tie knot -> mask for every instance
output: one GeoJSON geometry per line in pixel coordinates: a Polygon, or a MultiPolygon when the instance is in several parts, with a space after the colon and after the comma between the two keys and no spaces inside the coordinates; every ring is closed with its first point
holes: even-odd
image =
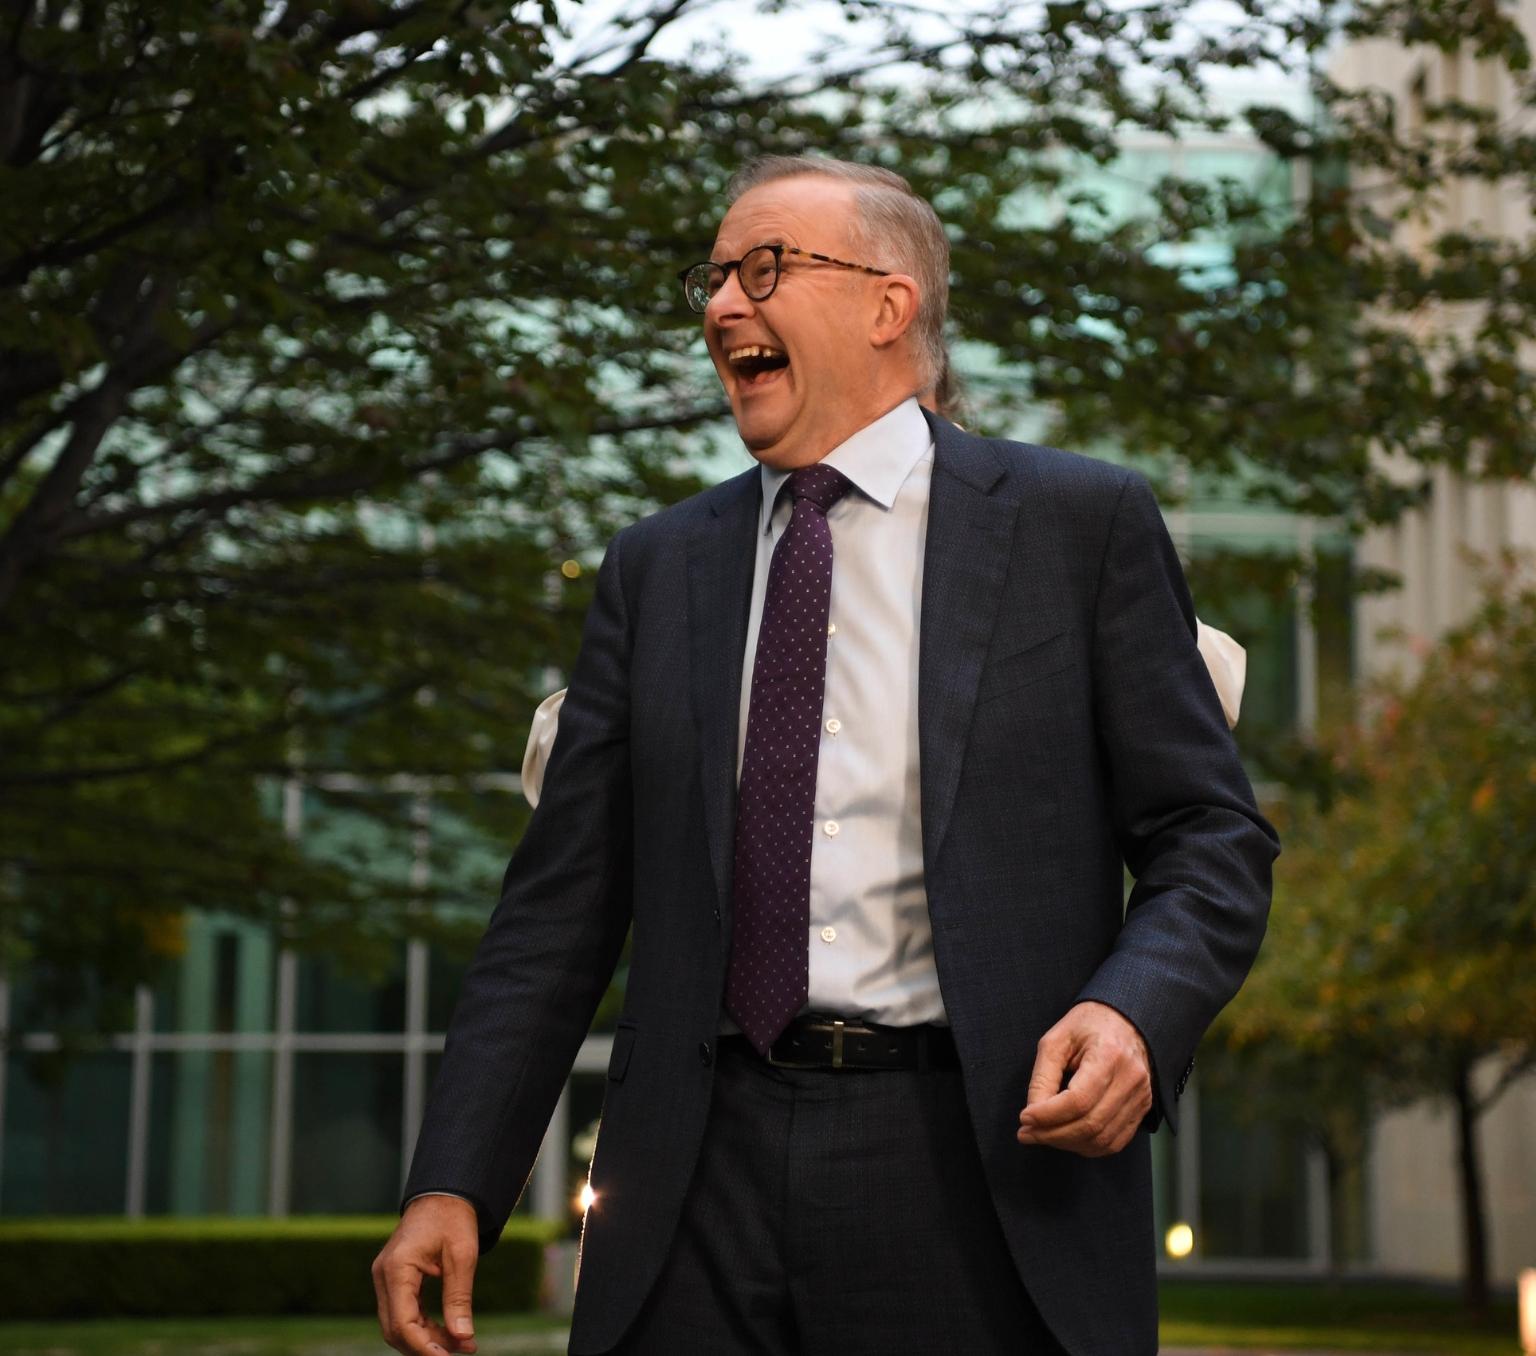
{"type": "Polygon", "coordinates": [[[847,492],[852,488],[851,482],[839,471],[822,463],[818,463],[792,471],[787,482],[789,490],[796,501],[809,500],[823,514],[847,492]]]}

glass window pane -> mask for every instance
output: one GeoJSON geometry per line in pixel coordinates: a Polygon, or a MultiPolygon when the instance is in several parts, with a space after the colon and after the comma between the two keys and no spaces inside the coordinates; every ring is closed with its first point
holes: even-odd
{"type": "Polygon", "coordinates": [[[1203,1087],[1199,1103],[1201,1223],[1199,1238],[1204,1259],[1306,1258],[1309,1251],[1307,1170],[1305,1143],[1300,1131],[1237,1118],[1229,1094],[1220,1094],[1203,1087]]]}
{"type": "Polygon", "coordinates": [[[269,928],[228,914],[189,912],[184,922],[184,951],[177,963],[169,967],[154,988],[154,1030],[187,1033],[218,1032],[262,1032],[272,1030],[276,951],[269,928]]]}
{"type": "Polygon", "coordinates": [[[55,1214],[119,1214],[126,1208],[127,1143],[131,1065],[128,1053],[115,1051],[78,1055],[61,1064],[50,1060],[38,1066],[35,1056],[19,1052],[8,1055],[6,1067],[4,1161],[0,1168],[0,1208],[8,1215],[55,1214]]]}
{"type": "Polygon", "coordinates": [[[297,960],[295,1029],[302,1032],[403,1033],[405,1017],[405,947],[394,947],[395,961],[388,976],[379,982],[370,982],[330,958],[299,954],[297,960]]]}
{"type": "Polygon", "coordinates": [[[446,1031],[465,969],[489,921],[499,895],[509,853],[527,819],[528,808],[521,796],[508,792],[485,793],[436,793],[430,802],[430,881],[437,903],[434,914],[435,931],[430,939],[427,1025],[430,1031],[446,1031]]]}
{"type": "Polygon", "coordinates": [[[429,953],[428,982],[427,1027],[429,1031],[440,1032],[446,1031],[458,996],[458,990],[468,966],[468,957],[448,952],[444,946],[433,945],[429,953]]]}
{"type": "Polygon", "coordinates": [[[294,1060],[294,1109],[290,1204],[293,1213],[392,1213],[397,1205],[402,1176],[403,1058],[400,1054],[298,1053],[294,1060]]]}
{"type": "Polygon", "coordinates": [[[101,995],[99,982],[62,960],[60,972],[49,976],[46,985],[35,964],[9,974],[9,1021],[13,1036],[48,1033],[65,1027],[82,1031],[131,1032],[135,1023],[132,994],[117,994],[110,1000],[101,995]]]}
{"type": "Polygon", "coordinates": [[[267,1212],[272,1054],[264,1051],[174,1051],[152,1055],[149,1143],[145,1209],[154,1214],[263,1214],[267,1212]]]}

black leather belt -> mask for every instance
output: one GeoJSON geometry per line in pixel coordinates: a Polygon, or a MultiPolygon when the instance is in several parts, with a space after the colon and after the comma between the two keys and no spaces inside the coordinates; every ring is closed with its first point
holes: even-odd
{"type": "MultiPolygon", "coordinates": [[[[775,1067],[798,1069],[958,1069],[960,1064],[950,1028],[935,1025],[879,1026],[846,1019],[808,1014],[793,1020],[770,1048],[764,1061],[775,1067]]],[[[757,1053],[745,1035],[722,1036],[719,1043],[757,1053]]]]}

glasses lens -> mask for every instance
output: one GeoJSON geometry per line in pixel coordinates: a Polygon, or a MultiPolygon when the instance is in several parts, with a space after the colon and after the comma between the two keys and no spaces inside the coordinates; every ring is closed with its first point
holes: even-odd
{"type": "Polygon", "coordinates": [[[723,284],[724,272],[718,265],[711,263],[702,263],[690,268],[684,279],[685,296],[692,310],[701,313],[705,311],[709,301],[723,284]]]}
{"type": "Polygon", "coordinates": [[[773,291],[778,278],[779,266],[777,253],[766,245],[750,250],[744,257],[740,266],[740,275],[743,289],[750,299],[763,300],[773,291]]]}

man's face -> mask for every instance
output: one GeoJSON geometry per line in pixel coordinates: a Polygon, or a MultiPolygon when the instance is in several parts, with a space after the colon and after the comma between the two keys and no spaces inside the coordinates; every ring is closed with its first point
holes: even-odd
{"type": "MultiPolygon", "coordinates": [[[[869,328],[878,305],[878,277],[785,254],[777,289],[762,302],[746,297],[735,269],[709,304],[703,319],[707,346],[730,402],[742,439],[755,458],[778,470],[812,464],[885,410],[869,407],[879,400],[869,328]],[[770,349],[788,362],[765,371],[761,354],[751,357],[753,349],[770,349]]],[[[711,256],[717,262],[735,261],[760,244],[787,244],[860,263],[850,252],[849,225],[856,211],[854,186],[821,176],[803,176],[769,182],[742,195],[722,220],[711,256]]]]}

